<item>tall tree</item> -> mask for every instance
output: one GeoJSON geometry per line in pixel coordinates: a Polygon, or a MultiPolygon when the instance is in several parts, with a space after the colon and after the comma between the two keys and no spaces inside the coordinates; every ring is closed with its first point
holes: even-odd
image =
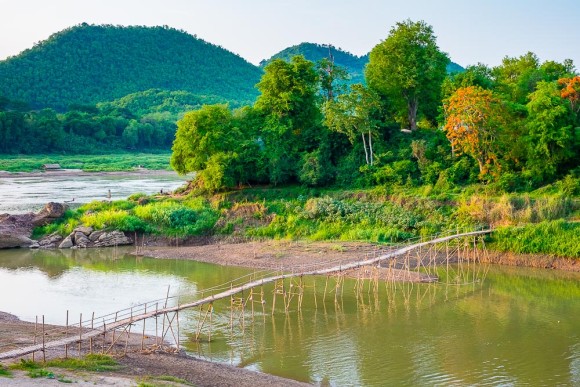
{"type": "Polygon", "coordinates": [[[373,136],[376,136],[376,129],[379,121],[375,118],[380,108],[380,104],[379,99],[376,93],[360,84],[351,85],[351,93],[339,95],[334,101],[328,101],[325,105],[325,124],[332,130],[346,135],[353,146],[361,139],[367,165],[374,165],[373,140],[373,136]]]}
{"type": "Polygon", "coordinates": [[[580,113],[580,76],[576,76],[571,78],[562,78],[558,80],[559,85],[562,86],[561,93],[561,97],[567,99],[570,103],[572,109],[576,114],[580,113]]]}
{"type": "Polygon", "coordinates": [[[328,58],[323,58],[316,63],[320,79],[320,85],[323,96],[326,101],[333,100],[336,95],[344,91],[346,87],[344,81],[348,79],[348,73],[345,68],[335,64],[332,52],[333,46],[329,44],[328,48],[329,52],[328,58]]]}
{"type": "Polygon", "coordinates": [[[460,88],[449,98],[444,107],[446,118],[444,129],[447,137],[450,141],[453,149],[456,154],[464,153],[474,158],[478,164],[481,178],[496,173],[499,167],[499,159],[502,143],[501,135],[506,123],[506,112],[500,100],[494,96],[490,90],[485,90],[478,86],[471,86],[460,88]]]}
{"type": "Polygon", "coordinates": [[[573,155],[574,136],[573,125],[573,118],[570,109],[565,100],[561,98],[557,83],[541,81],[537,86],[536,91],[530,94],[530,101],[527,105],[529,113],[526,127],[528,132],[526,137],[529,151],[527,163],[529,168],[541,177],[552,177],[556,174],[559,165],[573,155]]]}
{"type": "Polygon", "coordinates": [[[264,116],[264,126],[261,134],[269,160],[270,181],[275,184],[287,182],[297,176],[301,153],[312,151],[320,146],[323,131],[320,110],[317,104],[318,75],[312,62],[305,60],[303,56],[294,56],[289,63],[280,59],[274,60],[265,67],[265,72],[257,86],[261,93],[255,104],[255,109],[264,116]]]}
{"type": "Polygon", "coordinates": [[[190,172],[198,172],[205,169],[210,158],[216,153],[233,151],[241,136],[238,130],[232,124],[232,113],[226,105],[206,105],[199,110],[187,113],[179,122],[174,143],[172,148],[173,152],[170,160],[172,168],[180,174],[186,174],[190,172]]]}
{"type": "Polygon", "coordinates": [[[422,21],[414,22],[407,20],[396,25],[385,40],[372,49],[365,74],[368,85],[373,89],[392,100],[397,105],[399,114],[406,113],[406,120],[411,130],[415,130],[417,126],[417,116],[420,111],[429,112],[430,120],[435,118],[433,105],[438,104],[440,100],[441,85],[446,75],[446,67],[449,62],[449,57],[438,48],[432,27],[422,21]]]}

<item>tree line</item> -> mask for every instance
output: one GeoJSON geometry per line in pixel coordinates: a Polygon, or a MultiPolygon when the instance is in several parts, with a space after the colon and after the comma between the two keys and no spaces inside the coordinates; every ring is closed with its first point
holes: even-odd
{"type": "Polygon", "coordinates": [[[172,167],[179,173],[197,172],[197,184],[209,191],[249,184],[284,184],[297,182],[310,186],[370,186],[379,184],[428,185],[441,189],[459,184],[489,182],[507,190],[531,189],[569,174],[579,176],[578,157],[580,153],[580,80],[572,62],[540,61],[535,54],[529,53],[519,57],[505,57],[501,65],[491,68],[482,64],[468,67],[464,72],[447,74],[448,56],[438,48],[433,28],[425,23],[407,20],[396,24],[385,40],[372,49],[365,73],[365,84],[348,84],[345,72],[328,59],[313,63],[298,55],[287,61],[276,59],[265,66],[263,75],[257,86],[260,94],[253,105],[233,110],[224,104],[208,105],[188,113],[178,123],[171,161],[172,167]]]}
{"type": "Polygon", "coordinates": [[[0,153],[11,154],[28,154],[51,153],[86,154],[105,153],[121,151],[168,150],[174,140],[177,120],[182,117],[184,111],[200,108],[203,104],[220,102],[224,99],[210,96],[200,96],[181,91],[151,90],[135,93],[114,101],[99,103],[95,105],[72,104],[65,112],[60,113],[52,109],[33,110],[25,103],[12,101],[4,97],[0,97],[0,153]]]}

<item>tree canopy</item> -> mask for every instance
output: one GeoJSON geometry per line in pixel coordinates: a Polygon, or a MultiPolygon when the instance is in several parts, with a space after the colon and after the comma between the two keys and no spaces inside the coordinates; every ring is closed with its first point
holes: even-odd
{"type": "Polygon", "coordinates": [[[387,39],[373,48],[370,54],[370,58],[366,71],[366,78],[370,87],[392,101],[396,108],[397,113],[412,130],[417,129],[417,115],[421,113],[433,121],[436,115],[436,106],[440,100],[441,85],[446,75],[446,68],[450,61],[447,55],[438,49],[432,27],[422,21],[416,22],[408,20],[397,24],[391,30],[387,39]]]}

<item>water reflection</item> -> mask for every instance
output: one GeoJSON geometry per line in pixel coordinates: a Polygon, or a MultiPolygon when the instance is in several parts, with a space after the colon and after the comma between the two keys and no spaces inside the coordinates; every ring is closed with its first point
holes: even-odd
{"type": "MultiPolygon", "coordinates": [[[[276,312],[272,313],[274,286],[264,287],[265,304],[256,303],[253,318],[247,307],[242,328],[238,314],[233,325],[229,301],[216,302],[212,320],[203,327],[200,341],[194,341],[199,325],[199,309],[180,313],[182,340],[189,352],[200,357],[300,380],[332,385],[506,385],[578,385],[580,376],[580,278],[579,274],[516,268],[492,267],[484,282],[473,281],[465,286],[441,284],[381,284],[376,288],[368,282],[358,293],[356,280],[345,280],[338,303],[330,289],[324,298],[325,278],[307,279],[302,306],[299,311],[295,297],[287,313],[280,298],[276,302],[276,312]],[[211,327],[211,341],[206,340],[211,327]]],[[[169,284],[184,302],[201,297],[200,291],[251,272],[240,268],[228,268],[186,261],[139,258],[124,255],[124,250],[104,249],[48,252],[23,250],[0,251],[0,309],[30,319],[41,312],[57,323],[62,323],[67,308],[76,313],[109,312],[143,301],[163,297],[169,284]]]]}

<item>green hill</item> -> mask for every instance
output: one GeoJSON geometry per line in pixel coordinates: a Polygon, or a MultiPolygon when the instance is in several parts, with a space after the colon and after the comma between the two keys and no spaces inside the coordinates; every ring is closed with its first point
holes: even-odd
{"type": "Polygon", "coordinates": [[[360,57],[330,45],[324,45],[313,43],[301,43],[301,44],[289,47],[279,52],[268,59],[260,62],[260,66],[263,67],[275,59],[282,59],[288,61],[294,56],[298,55],[302,55],[308,60],[316,62],[324,58],[328,58],[331,52],[335,64],[345,68],[351,77],[351,83],[360,83],[364,82],[364,67],[368,61],[368,55],[360,57]]]}
{"type": "MultiPolygon", "coordinates": [[[[369,55],[357,56],[334,46],[330,45],[324,45],[313,43],[301,43],[301,44],[289,47],[279,52],[268,59],[260,62],[262,68],[274,59],[282,59],[288,61],[295,55],[302,55],[308,60],[315,62],[328,57],[331,52],[335,63],[335,64],[344,67],[348,72],[351,77],[351,83],[364,83],[364,69],[369,59],[369,55]]],[[[457,72],[461,72],[465,69],[452,61],[447,68],[448,73],[457,72]]]]}
{"type": "Polygon", "coordinates": [[[159,89],[173,91],[181,90],[195,94],[232,101],[252,102],[258,94],[255,85],[260,79],[262,71],[242,58],[218,46],[206,42],[182,31],[166,27],[140,27],[100,26],[83,24],[61,31],[18,55],[0,62],[0,94],[10,99],[28,102],[34,108],[50,107],[63,110],[71,104],[94,104],[98,102],[115,100],[129,94],[152,89],[159,89]]]}

